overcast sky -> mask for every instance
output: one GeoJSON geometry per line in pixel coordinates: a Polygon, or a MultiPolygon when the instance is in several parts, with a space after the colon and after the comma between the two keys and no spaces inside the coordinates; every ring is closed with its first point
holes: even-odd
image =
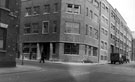
{"type": "Polygon", "coordinates": [[[123,17],[127,23],[127,24],[131,31],[135,31],[135,0],[107,0],[112,6],[118,10],[123,17]]]}

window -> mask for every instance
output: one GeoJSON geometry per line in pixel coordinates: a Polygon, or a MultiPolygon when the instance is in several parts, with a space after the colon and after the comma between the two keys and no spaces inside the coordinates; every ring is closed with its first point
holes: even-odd
{"type": "Polygon", "coordinates": [[[94,47],[93,48],[93,56],[97,56],[98,52],[98,48],[94,47]]]}
{"type": "Polygon", "coordinates": [[[7,32],[6,30],[8,29],[4,28],[0,28],[0,48],[1,50],[5,50],[6,44],[5,46],[7,32]]]}
{"type": "Polygon", "coordinates": [[[94,21],[98,23],[98,15],[96,14],[94,14],[94,21]]]}
{"type": "Polygon", "coordinates": [[[101,28],[101,31],[103,35],[104,33],[104,28],[101,28]]]}
{"type": "Polygon", "coordinates": [[[92,36],[92,30],[93,32],[92,27],[89,27],[89,32],[90,34],[88,35],[92,36]]]}
{"type": "Polygon", "coordinates": [[[95,1],[93,3],[95,7],[99,8],[99,2],[97,0],[93,0],[95,1]]]}
{"type": "Polygon", "coordinates": [[[74,5],[74,13],[76,14],[80,14],[80,5],[74,5]]]}
{"type": "Polygon", "coordinates": [[[66,33],[70,33],[73,34],[71,33],[78,34],[80,33],[80,24],[78,23],[66,22],[65,27],[65,31],[66,33]]]}
{"type": "Polygon", "coordinates": [[[40,6],[36,6],[35,5],[33,14],[35,15],[39,15],[40,13],[40,6]]]}
{"type": "Polygon", "coordinates": [[[101,41],[101,49],[104,49],[104,43],[105,42],[101,41]]]}
{"type": "Polygon", "coordinates": [[[102,22],[108,25],[109,23],[108,19],[103,16],[102,17],[102,22]]]}
{"type": "Polygon", "coordinates": [[[24,33],[26,34],[31,33],[31,25],[32,24],[29,23],[25,24],[24,29],[24,33]]]}
{"type": "Polygon", "coordinates": [[[43,23],[42,32],[43,34],[47,34],[49,31],[49,22],[44,21],[43,23]]]}
{"type": "Polygon", "coordinates": [[[108,31],[106,30],[104,31],[106,36],[108,35],[108,31]]]}
{"type": "Polygon", "coordinates": [[[107,50],[107,43],[105,41],[105,46],[104,47],[106,48],[103,48],[107,50]]]}
{"type": "Polygon", "coordinates": [[[86,23],[86,34],[87,36],[89,32],[88,29],[88,25],[86,23]]]}
{"type": "Polygon", "coordinates": [[[24,43],[23,46],[23,53],[29,53],[30,51],[30,44],[26,43],[24,43]]]}
{"type": "Polygon", "coordinates": [[[104,10],[105,8],[105,4],[103,2],[101,5],[104,10]]]}
{"type": "Polygon", "coordinates": [[[85,45],[85,55],[87,55],[87,45],[85,45]]]}
{"type": "Polygon", "coordinates": [[[31,16],[32,14],[32,9],[33,8],[30,7],[26,8],[26,12],[25,16],[31,16]]]}
{"type": "Polygon", "coordinates": [[[92,52],[91,48],[93,47],[89,46],[88,48],[89,52],[88,50],[88,55],[91,56],[91,52],[92,52]]]}
{"type": "Polygon", "coordinates": [[[86,15],[87,17],[89,13],[88,12],[88,6],[86,9],[86,15]]]}
{"type": "Polygon", "coordinates": [[[55,3],[54,6],[54,12],[58,12],[58,3],[55,3]]]}
{"type": "Polygon", "coordinates": [[[73,11],[73,4],[67,4],[67,12],[72,13],[73,11]]]}
{"type": "Polygon", "coordinates": [[[92,20],[93,16],[93,12],[94,11],[90,10],[90,17],[92,20]]]}
{"type": "Polygon", "coordinates": [[[95,39],[98,39],[98,30],[96,29],[94,29],[94,35],[95,39]]]}
{"type": "Polygon", "coordinates": [[[64,54],[72,54],[79,55],[79,44],[69,43],[65,43],[64,46],[64,54]]]}
{"type": "Polygon", "coordinates": [[[81,11],[80,5],[73,4],[75,5],[71,4],[67,4],[67,10],[65,10],[69,13],[78,14],[80,14],[80,9],[81,11]]]}
{"type": "Polygon", "coordinates": [[[37,53],[37,44],[36,43],[32,43],[31,45],[30,43],[30,46],[32,53],[37,53]]]}
{"type": "Polygon", "coordinates": [[[39,27],[39,23],[33,23],[32,26],[32,30],[31,28],[32,32],[33,33],[39,33],[39,29],[38,31],[39,27]]]}
{"type": "Polygon", "coordinates": [[[46,5],[44,5],[44,14],[46,14],[50,13],[50,5],[48,4],[46,5]]]}
{"type": "Polygon", "coordinates": [[[57,21],[53,21],[53,32],[57,32],[57,21]]]}

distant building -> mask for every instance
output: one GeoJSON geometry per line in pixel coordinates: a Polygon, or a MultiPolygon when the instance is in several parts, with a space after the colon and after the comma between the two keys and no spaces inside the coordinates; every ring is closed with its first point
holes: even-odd
{"type": "Polygon", "coordinates": [[[110,58],[110,53],[123,53],[123,55],[125,51],[127,54],[130,50],[131,46],[131,36],[130,31],[126,25],[126,23],[122,17],[117,10],[112,7],[106,0],[37,0],[22,0],[20,27],[20,51],[24,58],[28,59],[30,58],[35,59],[39,59],[42,53],[46,55],[46,60],[53,60],[79,62],[83,61],[88,60],[92,62],[109,62],[110,58]],[[126,52],[125,48],[129,48],[126,52]],[[31,57],[30,52],[32,52],[32,56],[31,57]],[[124,24],[123,26],[121,25],[124,24]],[[124,47],[127,46],[129,47],[124,47]]]}
{"type": "Polygon", "coordinates": [[[132,31],[133,40],[132,41],[132,53],[131,60],[134,61],[135,61],[135,31],[132,31]]]}
{"type": "Polygon", "coordinates": [[[18,26],[17,28],[19,22],[17,22],[18,20],[18,9],[20,2],[19,0],[0,0],[0,67],[7,66],[5,67],[12,66],[16,66],[15,58],[16,58],[17,42],[17,38],[16,38],[18,34],[17,35],[17,30],[18,26]]]}

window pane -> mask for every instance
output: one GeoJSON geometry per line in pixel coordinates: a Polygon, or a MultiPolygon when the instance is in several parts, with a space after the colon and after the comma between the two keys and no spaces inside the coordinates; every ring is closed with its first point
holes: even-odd
{"type": "Polygon", "coordinates": [[[36,15],[40,14],[40,6],[35,6],[34,9],[34,13],[33,11],[34,15],[36,15]]]}
{"type": "Polygon", "coordinates": [[[48,31],[49,27],[48,22],[43,22],[43,26],[42,33],[48,33],[48,31]]]}
{"type": "Polygon", "coordinates": [[[39,23],[33,23],[32,26],[32,33],[38,33],[39,31],[38,32],[39,27],[39,23]]]}
{"type": "Polygon", "coordinates": [[[48,4],[49,5],[45,5],[44,8],[44,13],[50,13],[50,5],[48,4]]]}

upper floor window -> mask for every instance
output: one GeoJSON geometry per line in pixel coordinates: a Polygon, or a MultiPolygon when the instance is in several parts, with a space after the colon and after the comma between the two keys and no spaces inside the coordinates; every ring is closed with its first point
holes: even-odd
{"type": "Polygon", "coordinates": [[[24,33],[27,34],[31,33],[31,25],[32,24],[28,23],[24,25],[24,33]]]}
{"type": "Polygon", "coordinates": [[[80,5],[71,4],[67,4],[67,7],[66,12],[76,14],[80,14],[80,5]]]}
{"type": "Polygon", "coordinates": [[[58,3],[55,3],[54,6],[54,12],[58,12],[58,3]]]}
{"type": "Polygon", "coordinates": [[[98,38],[98,30],[96,29],[94,29],[94,36],[97,40],[98,38]]]}
{"type": "Polygon", "coordinates": [[[74,13],[76,14],[80,14],[80,5],[74,5],[74,13]]]}
{"type": "Polygon", "coordinates": [[[39,29],[38,31],[39,27],[39,23],[32,23],[32,33],[39,33],[39,29]]]}
{"type": "Polygon", "coordinates": [[[95,1],[93,3],[95,7],[99,8],[99,2],[97,0],[93,0],[95,1]]]}
{"type": "Polygon", "coordinates": [[[80,24],[79,23],[71,22],[66,22],[65,25],[65,31],[66,33],[70,33],[73,34],[71,33],[75,34],[79,34],[80,32],[80,24]]]}
{"type": "Polygon", "coordinates": [[[88,24],[86,24],[86,35],[88,35],[88,24]]]}
{"type": "Polygon", "coordinates": [[[35,5],[33,14],[35,15],[39,15],[40,13],[40,6],[36,6],[35,5]]]}
{"type": "Polygon", "coordinates": [[[57,32],[57,21],[53,21],[53,32],[57,32]]]}
{"type": "Polygon", "coordinates": [[[93,12],[94,11],[90,10],[90,17],[92,20],[93,16],[93,12]]]}
{"type": "Polygon", "coordinates": [[[98,23],[98,15],[94,13],[94,21],[98,23]]]}
{"type": "Polygon", "coordinates": [[[45,34],[47,34],[49,31],[49,22],[47,21],[43,21],[42,33],[45,34]]]}
{"type": "Polygon", "coordinates": [[[32,14],[32,9],[33,8],[30,7],[26,8],[26,12],[25,16],[31,16],[32,14]]]}
{"type": "Polygon", "coordinates": [[[45,5],[44,6],[44,14],[49,13],[50,13],[50,6],[51,5],[47,4],[45,5]]]}
{"type": "Polygon", "coordinates": [[[108,19],[103,16],[102,15],[101,21],[102,19],[102,22],[108,25],[109,23],[108,19]]]}
{"type": "Polygon", "coordinates": [[[86,16],[90,15],[89,14],[89,12],[87,11],[89,11],[87,6],[86,11],[86,16]]]}
{"type": "Polygon", "coordinates": [[[24,25],[24,33],[26,34],[35,33],[39,33],[39,23],[34,23],[30,24],[32,23],[28,23],[24,25]]]}

